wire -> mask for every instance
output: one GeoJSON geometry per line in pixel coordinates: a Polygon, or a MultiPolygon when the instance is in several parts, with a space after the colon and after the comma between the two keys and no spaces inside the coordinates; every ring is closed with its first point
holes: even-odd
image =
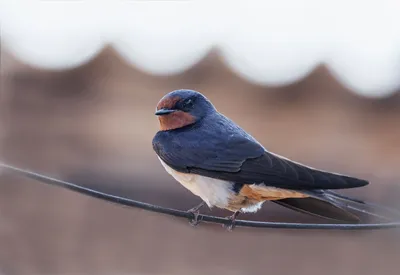
{"type": "MultiPolygon", "coordinates": [[[[64,181],[53,178],[30,171],[0,163],[0,167],[7,169],[16,173],[38,181],[44,183],[59,186],[68,189],[93,197],[114,203],[130,207],[133,207],[182,218],[193,219],[195,215],[189,212],[171,208],[164,207],[130,199],[105,193],[64,181]]],[[[342,230],[357,230],[386,229],[400,227],[400,222],[375,223],[367,224],[329,224],[307,223],[266,222],[243,220],[235,220],[235,226],[262,228],[300,229],[319,229],[342,230]]],[[[231,223],[230,219],[213,216],[200,214],[198,217],[199,221],[229,225],[231,223]]]]}

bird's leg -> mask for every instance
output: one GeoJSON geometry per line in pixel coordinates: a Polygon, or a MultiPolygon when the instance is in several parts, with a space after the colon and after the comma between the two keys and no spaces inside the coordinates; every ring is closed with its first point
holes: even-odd
{"type": "Polygon", "coordinates": [[[240,213],[240,211],[235,211],[233,215],[226,217],[227,218],[232,222],[229,224],[224,224],[223,227],[229,231],[233,231],[233,230],[235,227],[235,222],[237,217],[240,213]]]}
{"type": "Polygon", "coordinates": [[[203,200],[200,204],[186,211],[189,213],[193,214],[193,219],[192,217],[189,221],[190,225],[195,226],[197,226],[199,223],[198,217],[200,213],[199,209],[203,207],[205,204],[205,202],[203,200]]]}

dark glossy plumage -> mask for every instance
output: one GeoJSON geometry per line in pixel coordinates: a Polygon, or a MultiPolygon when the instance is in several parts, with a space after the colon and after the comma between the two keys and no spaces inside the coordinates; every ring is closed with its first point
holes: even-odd
{"type": "Polygon", "coordinates": [[[289,189],[336,189],[360,187],[366,185],[367,181],[342,175],[335,174],[310,168],[283,158],[267,151],[251,136],[229,119],[217,112],[211,112],[208,116],[193,125],[171,131],[159,131],[153,139],[153,147],[159,157],[166,163],[176,170],[182,172],[199,174],[205,176],[226,180],[242,184],[259,184],[264,183],[265,185],[289,189]]]}
{"type": "Polygon", "coordinates": [[[158,131],[153,140],[153,148],[162,161],[175,170],[184,173],[190,173],[231,182],[233,191],[239,194],[245,185],[261,184],[282,189],[290,189],[308,196],[304,198],[284,198],[272,201],[288,208],[317,216],[349,222],[359,222],[359,217],[351,212],[368,213],[363,202],[349,198],[344,198],[327,189],[340,189],[360,187],[369,184],[365,180],[315,169],[292,161],[268,151],[250,135],[229,119],[218,112],[208,99],[198,92],[187,90],[176,90],[163,97],[157,106],[157,115],[162,115],[177,112],[183,112],[192,118],[189,123],[185,123],[180,127],[160,127],[174,130],[158,131]],[[348,206],[353,202],[357,206],[348,206]]]}

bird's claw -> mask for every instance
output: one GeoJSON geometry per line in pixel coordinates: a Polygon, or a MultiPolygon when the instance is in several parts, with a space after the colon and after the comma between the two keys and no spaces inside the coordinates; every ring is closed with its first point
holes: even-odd
{"type": "Polygon", "coordinates": [[[224,224],[222,225],[224,229],[225,229],[230,232],[232,232],[235,227],[236,227],[235,222],[236,224],[236,217],[238,216],[239,212],[235,212],[233,215],[226,217],[226,218],[230,220],[230,223],[228,224],[224,224]]]}
{"type": "Polygon", "coordinates": [[[203,202],[202,202],[198,205],[188,210],[187,213],[191,213],[193,217],[191,218],[189,218],[189,224],[193,226],[197,226],[200,222],[199,217],[200,213],[199,209],[203,207],[205,204],[204,200],[203,202]]]}
{"type": "Polygon", "coordinates": [[[199,224],[201,220],[199,219],[200,211],[198,210],[193,210],[191,209],[186,212],[193,214],[192,215],[194,216],[191,218],[189,218],[189,224],[194,227],[195,227],[199,224]]]}
{"type": "Polygon", "coordinates": [[[235,220],[231,218],[233,217],[231,216],[227,216],[229,217],[225,217],[230,220],[230,223],[228,224],[224,224],[222,225],[224,229],[228,230],[226,231],[232,232],[235,227],[235,220]]]}

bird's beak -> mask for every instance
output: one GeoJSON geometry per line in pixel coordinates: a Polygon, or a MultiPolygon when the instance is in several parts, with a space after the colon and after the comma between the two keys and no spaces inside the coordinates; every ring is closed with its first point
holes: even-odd
{"type": "Polygon", "coordinates": [[[155,113],[155,115],[160,116],[169,114],[174,112],[177,110],[165,109],[159,109],[161,110],[157,110],[155,113]]]}

